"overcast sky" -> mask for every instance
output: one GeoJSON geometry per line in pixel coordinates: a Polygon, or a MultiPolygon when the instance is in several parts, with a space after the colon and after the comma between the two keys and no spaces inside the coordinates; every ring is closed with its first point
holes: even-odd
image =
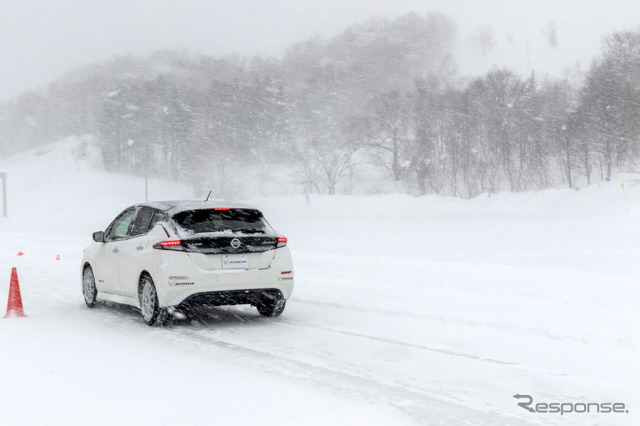
{"type": "Polygon", "coordinates": [[[88,62],[107,59],[118,53],[148,53],[166,47],[184,47],[204,53],[218,55],[233,53],[247,54],[280,55],[288,45],[315,35],[327,38],[339,33],[350,25],[374,16],[396,17],[412,11],[422,14],[434,12],[451,16],[458,24],[458,60],[462,74],[482,74],[493,65],[508,67],[523,74],[534,70],[539,74],[562,75],[563,70],[578,63],[583,70],[588,69],[592,57],[599,52],[601,35],[615,30],[637,29],[640,23],[640,1],[632,0],[316,0],[0,0],[0,101],[4,101],[26,90],[42,87],[65,72],[88,62]],[[494,49],[483,56],[469,49],[469,41],[478,28],[488,26],[493,29],[494,49]],[[556,24],[558,45],[551,49],[542,33],[550,23],[556,24]]]}

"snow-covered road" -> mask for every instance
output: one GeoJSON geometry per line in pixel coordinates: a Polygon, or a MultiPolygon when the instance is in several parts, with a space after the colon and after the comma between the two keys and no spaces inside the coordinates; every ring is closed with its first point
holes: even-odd
{"type": "MultiPolygon", "coordinates": [[[[11,267],[17,267],[27,319],[0,319],[0,423],[7,424],[426,424],[637,424],[640,398],[640,351],[638,347],[640,254],[640,193],[629,181],[625,194],[615,182],[579,191],[559,190],[527,194],[500,194],[468,201],[438,197],[380,196],[312,197],[309,204],[300,196],[254,198],[248,202],[261,208],[272,224],[289,239],[296,271],[296,289],[282,317],[265,320],[248,306],[203,310],[198,317],[173,321],[165,328],[146,327],[136,309],[102,303],[92,310],[85,307],[80,290],[80,258],[92,232],[104,228],[119,210],[144,198],[142,179],[90,170],[87,164],[76,165],[66,150],[56,149],[40,155],[23,155],[0,164],[9,174],[9,220],[0,220],[0,280],[0,301],[6,301],[11,267]],[[629,413],[531,413],[516,404],[515,394],[531,395],[536,403],[624,403],[629,413]]],[[[188,188],[152,180],[152,199],[191,198],[188,188]]]]}

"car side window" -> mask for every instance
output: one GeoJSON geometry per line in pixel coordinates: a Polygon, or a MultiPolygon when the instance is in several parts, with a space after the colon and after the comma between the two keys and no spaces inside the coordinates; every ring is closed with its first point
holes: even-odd
{"type": "Polygon", "coordinates": [[[120,215],[113,223],[109,231],[107,236],[107,240],[118,240],[127,238],[127,233],[135,212],[135,209],[132,208],[127,210],[120,215]]]}
{"type": "Polygon", "coordinates": [[[148,232],[154,216],[154,210],[146,207],[142,207],[136,216],[131,233],[131,237],[142,235],[148,232]]]}
{"type": "Polygon", "coordinates": [[[169,219],[167,219],[167,215],[161,212],[157,211],[154,214],[153,218],[149,227],[151,230],[157,223],[161,222],[165,222],[169,219]]]}

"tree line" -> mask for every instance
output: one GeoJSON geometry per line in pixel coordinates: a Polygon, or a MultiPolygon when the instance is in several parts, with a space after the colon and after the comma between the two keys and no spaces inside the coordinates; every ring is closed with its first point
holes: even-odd
{"type": "Polygon", "coordinates": [[[455,24],[440,15],[409,15],[393,20],[378,19],[356,26],[327,41],[315,38],[292,46],[282,58],[211,57],[184,51],[160,51],[148,57],[120,56],[107,63],[88,65],[51,84],[44,92],[30,92],[0,108],[0,151],[5,155],[75,135],[93,134],[108,170],[158,176],[192,183],[197,192],[216,186],[221,190],[243,177],[229,171],[275,165],[287,171],[287,190],[321,193],[404,191],[418,195],[431,193],[471,197],[487,191],[540,189],[564,184],[574,188],[578,179],[591,181],[609,178],[617,168],[634,168],[640,155],[638,114],[640,110],[640,31],[623,31],[604,36],[601,56],[595,61],[579,86],[566,80],[519,75],[507,69],[495,69],[477,78],[457,78],[451,52],[455,37],[455,24]]]}

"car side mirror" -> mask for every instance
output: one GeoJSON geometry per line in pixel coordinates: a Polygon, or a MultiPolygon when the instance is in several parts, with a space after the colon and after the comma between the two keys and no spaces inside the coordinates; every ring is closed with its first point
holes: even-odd
{"type": "Polygon", "coordinates": [[[103,231],[93,232],[93,240],[96,242],[104,242],[104,233],[103,231]]]}

